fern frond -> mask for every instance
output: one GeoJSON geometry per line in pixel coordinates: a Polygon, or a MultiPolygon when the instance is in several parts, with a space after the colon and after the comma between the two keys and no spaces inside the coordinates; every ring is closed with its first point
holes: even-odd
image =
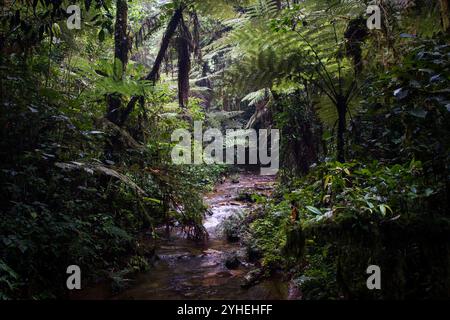
{"type": "Polygon", "coordinates": [[[268,97],[269,89],[265,88],[248,94],[240,101],[244,102],[248,102],[249,107],[250,106],[253,106],[267,99],[268,97]]]}

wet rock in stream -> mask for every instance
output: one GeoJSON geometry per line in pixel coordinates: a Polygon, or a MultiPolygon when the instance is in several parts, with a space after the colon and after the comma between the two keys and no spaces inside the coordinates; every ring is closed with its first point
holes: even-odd
{"type": "Polygon", "coordinates": [[[289,282],[288,293],[288,300],[301,300],[302,298],[302,294],[300,286],[296,281],[291,281],[289,282]]]}
{"type": "Polygon", "coordinates": [[[255,269],[253,270],[252,270],[245,275],[243,281],[241,285],[242,288],[249,288],[252,286],[256,285],[262,278],[264,274],[264,271],[261,269],[255,269]]]}
{"type": "Polygon", "coordinates": [[[225,264],[226,268],[232,270],[236,269],[240,266],[241,262],[240,261],[236,255],[228,255],[225,260],[225,264]]]}

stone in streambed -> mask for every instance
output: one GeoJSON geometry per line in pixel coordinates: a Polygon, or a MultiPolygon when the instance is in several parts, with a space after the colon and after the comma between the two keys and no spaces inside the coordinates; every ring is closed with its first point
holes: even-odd
{"type": "Polygon", "coordinates": [[[300,286],[296,281],[291,280],[289,284],[288,293],[288,300],[301,300],[302,298],[302,294],[300,286]]]}
{"type": "Polygon", "coordinates": [[[244,280],[242,284],[241,285],[242,288],[248,288],[258,283],[264,274],[263,270],[261,269],[254,269],[249,272],[244,276],[244,280]]]}
{"type": "Polygon", "coordinates": [[[236,255],[231,255],[226,258],[225,263],[226,268],[233,270],[238,268],[240,264],[240,262],[236,255]]]}
{"type": "Polygon", "coordinates": [[[239,177],[233,177],[231,180],[232,183],[234,184],[238,184],[240,182],[239,177]]]}

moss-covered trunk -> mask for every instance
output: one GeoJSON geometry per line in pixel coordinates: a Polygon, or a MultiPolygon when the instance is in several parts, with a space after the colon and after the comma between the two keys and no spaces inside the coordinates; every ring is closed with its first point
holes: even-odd
{"type": "MultiPolygon", "coordinates": [[[[128,6],[126,0],[117,0],[116,5],[116,17],[114,35],[115,48],[114,49],[114,77],[116,81],[121,81],[125,73],[129,57],[130,41],[127,33],[128,15],[128,6]]],[[[106,118],[113,123],[120,126],[122,101],[121,103],[122,96],[116,93],[112,93],[107,96],[107,103],[108,105],[106,118]]]]}

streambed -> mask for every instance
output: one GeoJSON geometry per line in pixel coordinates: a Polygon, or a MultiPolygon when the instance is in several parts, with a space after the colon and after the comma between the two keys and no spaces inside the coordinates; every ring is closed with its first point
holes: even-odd
{"type": "Polygon", "coordinates": [[[201,244],[189,240],[178,234],[172,234],[170,239],[163,239],[155,252],[159,258],[149,272],[138,276],[129,289],[113,297],[113,299],[251,299],[287,299],[287,283],[275,278],[265,280],[247,289],[241,287],[245,275],[254,268],[251,264],[243,263],[235,270],[229,270],[225,265],[225,260],[228,255],[235,254],[241,249],[238,243],[229,243],[222,237],[219,225],[225,218],[251,208],[251,204],[236,200],[240,190],[252,190],[262,194],[271,192],[274,181],[273,177],[246,173],[240,175],[239,182],[228,179],[224,182],[217,185],[213,192],[205,196],[205,200],[210,207],[210,212],[204,220],[204,225],[209,234],[209,240],[201,244]]]}

